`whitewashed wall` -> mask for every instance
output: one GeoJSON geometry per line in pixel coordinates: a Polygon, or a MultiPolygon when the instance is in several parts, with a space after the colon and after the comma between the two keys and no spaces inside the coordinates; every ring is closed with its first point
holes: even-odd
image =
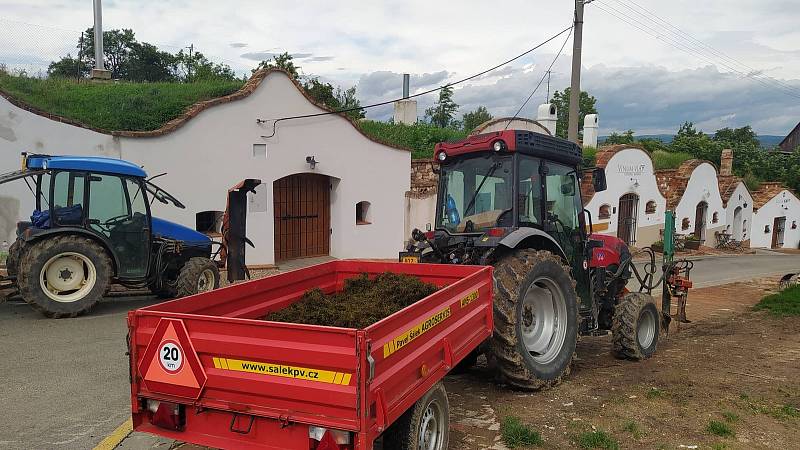
{"type": "MultiPolygon", "coordinates": [[[[402,246],[404,238],[405,193],[410,187],[410,152],[389,147],[367,139],[344,118],[334,115],[278,123],[275,137],[263,138],[273,132],[270,124],[256,124],[256,118],[272,118],[323,112],[305,98],[285,74],[274,72],[267,76],[256,91],[246,98],[209,108],[172,133],[152,138],[115,138],[65,125],[25,112],[0,99],[0,118],[14,117],[13,130],[16,140],[0,139],[0,170],[11,170],[18,165],[19,152],[26,150],[53,154],[108,155],[122,158],[143,165],[149,174],[169,173],[156,181],[159,185],[183,201],[188,208],[180,210],[155,203],[154,215],[194,228],[196,212],[206,210],[225,210],[228,189],[245,178],[260,178],[264,184],[257,202],[265,206],[261,211],[248,212],[248,237],[256,244],[256,249],[247,249],[247,264],[269,264],[274,262],[272,182],[294,173],[313,172],[332,177],[331,208],[331,256],[347,258],[394,258],[402,246]],[[355,204],[363,200],[370,201],[371,225],[355,225],[355,204]],[[253,156],[253,144],[267,144],[266,158],[253,156]],[[319,164],[311,171],[305,156],[314,156],[319,164]]],[[[0,195],[23,199],[16,219],[27,216],[34,206],[24,184],[3,185],[0,195]]]]}
{"type": "Polygon", "coordinates": [[[734,240],[743,241],[750,239],[752,226],[753,206],[753,200],[751,195],[743,182],[739,182],[737,186],[728,201],[726,209],[726,232],[731,233],[734,240]],[[740,213],[736,214],[737,208],[741,208],[740,213]]]}
{"type": "Polygon", "coordinates": [[[696,208],[700,202],[705,201],[708,205],[706,213],[706,245],[713,245],[715,241],[714,231],[724,230],[727,223],[726,212],[722,205],[722,200],[720,195],[716,169],[709,163],[702,163],[694,169],[690,177],[683,195],[676,208],[676,228],[678,233],[688,234],[693,232],[695,228],[696,208]],[[689,218],[690,226],[688,230],[682,230],[681,224],[684,218],[689,218]],[[712,224],[712,217],[716,211],[719,222],[712,224]]]}
{"type": "Polygon", "coordinates": [[[608,223],[608,228],[599,232],[604,234],[617,235],[619,212],[619,198],[626,194],[633,193],[639,196],[639,201],[637,219],[637,240],[636,245],[640,247],[649,245],[658,240],[658,226],[663,227],[666,201],[658,189],[653,167],[652,161],[645,151],[637,148],[629,148],[618,151],[606,164],[605,170],[607,181],[607,190],[595,194],[586,207],[591,213],[595,225],[608,223]],[[598,219],[599,207],[608,204],[611,215],[610,219],[598,219]],[[648,201],[655,201],[656,209],[654,213],[647,214],[645,207],[648,201]]]}
{"type": "Polygon", "coordinates": [[[792,248],[796,249],[800,244],[800,200],[787,190],[784,190],[761,207],[753,214],[751,236],[750,235],[751,247],[756,248],[770,248],[772,241],[774,222],[775,217],[786,217],[786,225],[783,248],[792,248]],[[792,229],[792,223],[794,220],[798,225],[796,229],[792,229]],[[765,232],[765,226],[769,226],[769,231],[765,232]]]}

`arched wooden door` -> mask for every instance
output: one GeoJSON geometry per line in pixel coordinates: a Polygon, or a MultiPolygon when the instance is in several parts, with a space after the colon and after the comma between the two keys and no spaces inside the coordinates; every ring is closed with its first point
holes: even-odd
{"type": "Polygon", "coordinates": [[[707,213],[708,209],[708,205],[705,201],[701,201],[696,207],[695,228],[694,233],[697,238],[701,241],[705,241],[706,237],[707,213]]]}
{"type": "Polygon", "coordinates": [[[307,257],[328,255],[330,248],[330,179],[323,175],[302,173],[288,176],[275,181],[273,185],[274,225],[274,245],[276,261],[307,257]]]}
{"type": "Polygon", "coordinates": [[[624,241],[628,245],[634,245],[636,241],[636,234],[638,211],[639,197],[633,193],[628,193],[619,198],[619,211],[617,227],[617,237],[624,241]]]}

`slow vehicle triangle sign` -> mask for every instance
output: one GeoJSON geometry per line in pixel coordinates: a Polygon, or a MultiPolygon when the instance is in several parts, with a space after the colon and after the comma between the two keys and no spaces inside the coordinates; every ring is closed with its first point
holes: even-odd
{"type": "Polygon", "coordinates": [[[198,398],[207,380],[206,374],[190,340],[182,320],[176,319],[161,319],[158,324],[148,344],[138,369],[144,384],[148,390],[159,393],[194,399],[198,398]]]}

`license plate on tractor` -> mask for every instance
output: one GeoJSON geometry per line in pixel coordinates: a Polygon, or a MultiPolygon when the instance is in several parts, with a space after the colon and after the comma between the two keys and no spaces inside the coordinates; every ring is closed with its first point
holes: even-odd
{"type": "Polygon", "coordinates": [[[399,257],[399,262],[404,263],[415,264],[419,263],[420,258],[419,253],[409,252],[400,252],[399,257]]]}

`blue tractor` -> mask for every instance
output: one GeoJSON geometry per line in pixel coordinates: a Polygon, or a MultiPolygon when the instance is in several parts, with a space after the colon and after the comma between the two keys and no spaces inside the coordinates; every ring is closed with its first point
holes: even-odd
{"type": "Polygon", "coordinates": [[[185,208],[177,199],[151,182],[144,170],[132,163],[112,158],[38,155],[22,154],[22,169],[0,175],[0,184],[22,179],[35,196],[36,206],[30,221],[17,223],[17,239],[10,247],[6,265],[9,280],[14,284],[24,300],[47,316],[53,318],[74,317],[91,309],[107,293],[112,283],[134,289],[149,288],[153,293],[162,297],[179,297],[215,289],[219,284],[219,270],[213,259],[213,242],[205,235],[189,228],[151,216],[151,206],[154,201],[185,208]]]}

